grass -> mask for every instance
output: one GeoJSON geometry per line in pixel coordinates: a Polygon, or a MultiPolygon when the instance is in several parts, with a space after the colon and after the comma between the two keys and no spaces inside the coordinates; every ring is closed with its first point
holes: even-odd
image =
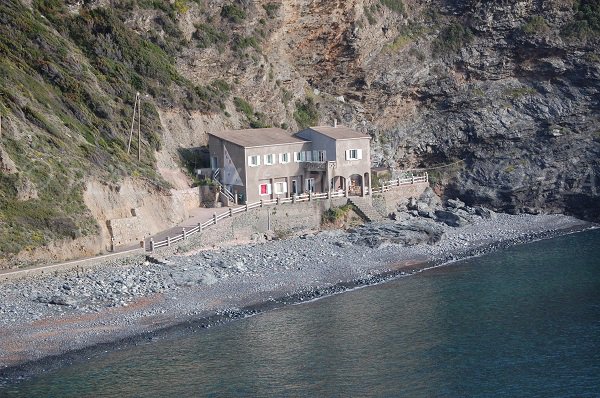
{"type": "Polygon", "coordinates": [[[536,90],[530,87],[520,87],[516,88],[508,89],[505,92],[506,95],[513,99],[516,99],[521,98],[527,96],[534,95],[538,92],[536,90]]]}
{"type": "Polygon", "coordinates": [[[405,10],[405,6],[401,0],[380,0],[380,3],[389,9],[399,14],[404,14],[405,10]]]}
{"type": "Polygon", "coordinates": [[[333,207],[327,210],[323,213],[321,223],[324,224],[333,224],[344,220],[352,209],[353,211],[353,205],[347,204],[340,207],[333,207]]]}
{"type": "Polygon", "coordinates": [[[232,22],[239,23],[246,19],[246,12],[236,4],[225,4],[222,8],[220,13],[221,17],[227,19],[232,22]]]}
{"type": "Polygon", "coordinates": [[[445,55],[458,52],[467,44],[473,40],[474,36],[472,32],[469,28],[457,23],[452,23],[441,31],[438,37],[433,41],[432,48],[435,55],[445,55]]]}
{"type": "Polygon", "coordinates": [[[197,40],[198,47],[203,48],[208,48],[216,46],[221,52],[228,41],[228,37],[226,33],[218,29],[212,25],[203,23],[200,23],[195,25],[196,30],[193,34],[193,38],[197,40]]]}

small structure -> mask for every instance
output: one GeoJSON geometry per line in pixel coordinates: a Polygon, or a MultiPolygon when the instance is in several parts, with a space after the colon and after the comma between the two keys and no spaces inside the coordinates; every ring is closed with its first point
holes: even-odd
{"type": "Polygon", "coordinates": [[[370,137],[346,127],[336,125],[335,127],[311,127],[292,135],[281,129],[275,128],[236,130],[209,133],[209,146],[213,178],[222,184],[224,193],[231,199],[240,202],[252,202],[271,199],[292,197],[306,193],[324,193],[336,191],[342,191],[349,195],[363,196],[370,195],[371,190],[370,163],[370,137]]]}

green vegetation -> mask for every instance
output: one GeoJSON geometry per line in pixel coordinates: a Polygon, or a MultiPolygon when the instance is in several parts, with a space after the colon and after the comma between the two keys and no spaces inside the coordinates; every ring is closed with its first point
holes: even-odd
{"type": "Polygon", "coordinates": [[[272,2],[265,4],[263,6],[269,18],[275,18],[277,15],[281,5],[281,3],[277,3],[272,2]]]}
{"type": "Polygon", "coordinates": [[[410,43],[414,42],[416,39],[424,34],[425,30],[423,26],[416,23],[410,23],[402,27],[398,35],[394,40],[394,41],[386,46],[386,51],[392,52],[396,52],[404,47],[410,43]]]}
{"type": "Polygon", "coordinates": [[[353,205],[347,204],[340,207],[333,207],[324,212],[322,216],[322,224],[331,223],[335,223],[344,220],[350,211],[353,210],[353,205]]]}
{"type": "Polygon", "coordinates": [[[0,143],[17,166],[19,173],[11,175],[0,175],[0,256],[35,248],[61,238],[69,239],[97,233],[98,227],[83,202],[84,178],[94,177],[109,182],[117,182],[128,176],[140,177],[164,189],[169,186],[156,172],[154,153],[161,147],[162,126],[155,103],[206,112],[220,112],[231,89],[226,82],[217,80],[206,86],[195,86],[175,71],[173,57],[183,37],[176,23],[177,14],[186,11],[189,1],[166,2],[155,0],[126,0],[118,2],[111,8],[82,8],[78,14],[69,13],[62,0],[34,0],[32,9],[28,8],[19,0],[0,1],[0,113],[14,123],[5,125],[0,143]],[[132,155],[127,154],[127,144],[136,90],[142,93],[141,122],[141,162],[137,161],[138,143],[135,138],[132,143],[132,155]],[[154,28],[144,37],[123,23],[139,7],[155,9],[154,28]],[[29,135],[17,134],[10,127],[17,125],[28,127],[29,135]],[[34,198],[26,200],[19,196],[24,192],[32,192],[34,198]]]}
{"type": "Polygon", "coordinates": [[[600,0],[576,0],[574,3],[574,8],[575,14],[574,21],[568,24],[563,30],[563,35],[584,40],[592,36],[596,36],[600,34],[600,0]]]}
{"type": "Polygon", "coordinates": [[[264,114],[259,112],[255,112],[251,104],[245,100],[236,96],[234,99],[234,104],[237,110],[245,115],[251,128],[263,128],[270,127],[268,123],[264,114]]]}
{"type": "Polygon", "coordinates": [[[457,52],[473,40],[474,36],[469,28],[457,23],[452,23],[444,29],[442,31],[438,37],[433,41],[432,47],[434,54],[441,55],[453,53],[457,52]]]}
{"type": "Polygon", "coordinates": [[[404,14],[405,10],[404,4],[403,4],[402,0],[380,0],[381,4],[385,6],[391,10],[399,14],[404,14]]]}
{"type": "Polygon", "coordinates": [[[542,34],[549,31],[549,27],[544,17],[536,15],[531,18],[522,28],[522,30],[525,34],[530,35],[542,34]]]}
{"type": "Polygon", "coordinates": [[[234,36],[232,47],[235,52],[241,53],[248,48],[253,48],[258,51],[260,51],[260,47],[259,42],[257,38],[253,36],[246,37],[242,36],[234,36]]]}
{"type": "Polygon", "coordinates": [[[224,47],[228,40],[227,34],[209,24],[200,23],[195,25],[196,30],[193,34],[193,38],[198,41],[197,45],[201,48],[207,48],[215,46],[222,52],[224,47]]]}
{"type": "Polygon", "coordinates": [[[522,97],[531,95],[535,95],[537,92],[536,90],[530,87],[520,87],[516,88],[508,89],[505,92],[506,95],[513,99],[517,99],[522,97]]]}
{"type": "Polygon", "coordinates": [[[296,110],[293,115],[300,128],[306,128],[310,126],[315,126],[318,122],[319,117],[318,110],[315,103],[313,99],[309,97],[304,103],[296,102],[296,110]]]}
{"type": "Polygon", "coordinates": [[[246,12],[236,4],[223,5],[220,16],[235,23],[239,23],[246,19],[246,12]]]}

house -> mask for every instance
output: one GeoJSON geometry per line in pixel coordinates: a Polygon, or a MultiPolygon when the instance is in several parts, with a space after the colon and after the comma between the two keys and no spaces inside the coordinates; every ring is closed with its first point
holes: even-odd
{"type": "Polygon", "coordinates": [[[369,194],[371,181],[370,174],[370,137],[346,127],[341,126],[329,127],[321,126],[308,128],[293,135],[279,128],[235,130],[209,133],[209,150],[213,175],[231,196],[249,202],[278,198],[284,198],[307,193],[323,193],[342,190],[349,195],[365,196],[369,194]]]}

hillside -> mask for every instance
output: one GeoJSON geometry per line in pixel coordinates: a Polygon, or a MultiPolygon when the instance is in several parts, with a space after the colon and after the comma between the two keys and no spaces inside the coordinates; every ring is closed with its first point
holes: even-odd
{"type": "Polygon", "coordinates": [[[27,261],[63,251],[63,257],[96,253],[107,248],[106,218],[121,216],[132,208],[160,203],[166,225],[182,218],[165,202],[190,181],[184,169],[198,161],[185,149],[204,146],[209,129],[279,126],[293,131],[305,125],[338,121],[374,136],[375,164],[401,168],[431,168],[440,192],[509,212],[565,212],[589,219],[599,220],[600,144],[600,0],[505,1],[493,2],[466,0],[321,0],[277,1],[135,0],[111,1],[5,0],[0,5],[0,112],[3,120],[0,141],[0,256],[7,265],[15,255],[27,261]],[[130,155],[127,151],[134,97],[142,92],[142,157],[137,160],[138,144],[134,138],[130,155]],[[105,200],[91,203],[90,192],[101,192],[105,200]]]}

